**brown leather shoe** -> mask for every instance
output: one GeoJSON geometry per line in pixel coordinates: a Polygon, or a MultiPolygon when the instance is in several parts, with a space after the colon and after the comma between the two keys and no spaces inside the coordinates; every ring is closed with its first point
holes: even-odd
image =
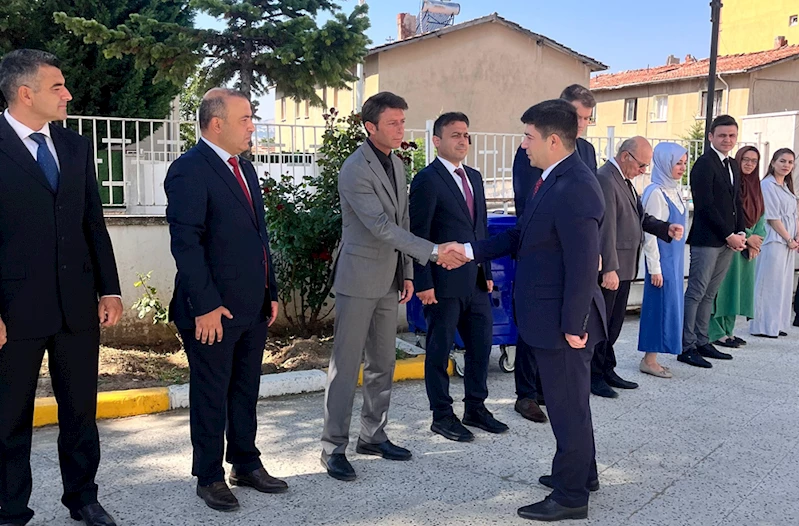
{"type": "Polygon", "coordinates": [[[197,495],[204,500],[207,506],[218,511],[233,511],[239,509],[239,502],[224,481],[218,481],[206,486],[197,485],[197,495]]]}
{"type": "Polygon", "coordinates": [[[286,482],[271,476],[262,466],[249,474],[238,475],[233,469],[228,479],[232,485],[251,487],[263,493],[282,493],[288,491],[288,486],[286,482]]]}
{"type": "Polygon", "coordinates": [[[521,414],[524,418],[537,423],[545,423],[549,420],[546,415],[535,401],[531,399],[525,398],[517,401],[515,404],[515,411],[521,414]]]}

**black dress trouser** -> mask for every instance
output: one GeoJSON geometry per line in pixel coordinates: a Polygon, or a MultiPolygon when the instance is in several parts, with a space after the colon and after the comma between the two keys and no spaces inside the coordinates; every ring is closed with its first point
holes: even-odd
{"type": "Polygon", "coordinates": [[[38,378],[45,350],[48,354],[48,361],[53,390],[58,406],[58,455],[64,490],[61,503],[74,512],[86,505],[97,502],[97,487],[95,479],[100,459],[99,437],[95,420],[96,410],[99,348],[99,327],[91,330],[73,333],[62,330],[50,337],[26,340],[9,340],[0,351],[0,521],[24,523],[32,518],[33,512],[28,506],[32,489],[31,458],[33,416],[38,378]]]}
{"type": "Polygon", "coordinates": [[[425,384],[434,420],[438,420],[452,414],[452,399],[449,394],[449,377],[447,373],[450,352],[454,343],[456,330],[460,333],[465,345],[464,399],[466,411],[482,407],[488,394],[487,383],[487,371],[491,348],[493,329],[493,318],[488,293],[475,286],[470,296],[463,298],[437,298],[438,303],[424,306],[424,311],[427,327],[425,358],[425,384]]]}
{"type": "Polygon", "coordinates": [[[608,373],[613,371],[617,364],[614,346],[620,335],[625,317],[629,296],[632,281],[620,281],[619,287],[615,291],[603,288],[601,290],[605,301],[608,324],[608,340],[597,344],[594,349],[594,353],[591,365],[591,376],[595,379],[603,378],[608,373]]]}

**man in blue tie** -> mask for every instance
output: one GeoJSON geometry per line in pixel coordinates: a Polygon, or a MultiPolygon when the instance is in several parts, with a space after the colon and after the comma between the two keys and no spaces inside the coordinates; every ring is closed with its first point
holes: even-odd
{"type": "Polygon", "coordinates": [[[115,258],[106,227],[95,172],[94,159],[89,141],[68,129],[50,123],[67,119],[67,103],[72,100],[55,56],[37,50],[18,50],[7,54],[0,63],[0,89],[9,106],[0,118],[0,409],[0,524],[25,525],[34,514],[28,507],[32,484],[30,461],[33,413],[38,374],[46,349],[54,392],[58,405],[59,429],[58,449],[64,492],[62,499],[72,518],[93,526],[115,525],[114,520],[98,502],[95,478],[100,458],[99,437],[95,421],[100,328],[117,324],[123,311],[115,258]]]}

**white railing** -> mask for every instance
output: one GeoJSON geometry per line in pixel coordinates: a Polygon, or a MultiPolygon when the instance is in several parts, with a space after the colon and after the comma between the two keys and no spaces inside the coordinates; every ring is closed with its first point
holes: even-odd
{"type": "MultiPolygon", "coordinates": [[[[63,123],[91,141],[102,201],[108,210],[129,215],[164,215],[166,200],[163,184],[169,165],[194,144],[199,136],[199,125],[193,121],[70,116],[63,123]]],[[[259,178],[288,176],[296,180],[319,174],[317,162],[325,128],[321,126],[311,126],[258,123],[253,138],[253,159],[259,178]]],[[[512,174],[513,159],[524,137],[520,134],[509,134],[472,132],[472,145],[466,163],[480,171],[484,177],[487,199],[506,210],[513,201],[512,174]]],[[[413,159],[411,169],[413,174],[421,168],[415,164],[430,162],[433,154],[431,120],[426,129],[406,129],[406,141],[417,143],[422,149],[413,159]]],[[[598,165],[605,163],[627,137],[586,137],[596,148],[598,165]]],[[[688,148],[691,165],[701,155],[704,145],[702,141],[672,140],[688,148]]],[[[640,193],[649,182],[649,174],[636,178],[635,184],[640,193]]],[[[765,160],[769,157],[768,146],[767,142],[758,145],[765,160]]],[[[653,138],[649,140],[655,145],[665,139],[653,138]]],[[[689,197],[687,184],[683,192],[689,197]]]]}

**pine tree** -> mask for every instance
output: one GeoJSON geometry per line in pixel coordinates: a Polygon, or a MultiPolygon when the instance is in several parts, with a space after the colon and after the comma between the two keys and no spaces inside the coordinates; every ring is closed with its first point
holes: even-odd
{"type": "Polygon", "coordinates": [[[169,113],[170,103],[180,91],[180,87],[165,81],[153,82],[158,72],[155,67],[136,69],[134,57],[107,58],[96,46],[87,46],[83,40],[53,21],[53,12],[63,12],[65,16],[78,16],[91,18],[102,24],[116,26],[136,12],[164,24],[173,24],[184,29],[192,26],[192,15],[179,0],[46,0],[34,2],[27,0],[6,0],[0,3],[0,55],[15,49],[26,48],[41,49],[52,53],[58,57],[73,99],[69,106],[70,114],[162,119],[169,113]]]}
{"type": "Polygon", "coordinates": [[[319,106],[322,102],[315,89],[322,87],[347,88],[347,83],[355,80],[352,70],[364,58],[369,41],[364,32],[369,26],[366,6],[357,6],[348,17],[332,0],[184,0],[184,8],[192,13],[203,13],[225,21],[226,27],[222,30],[189,28],[176,23],[157,20],[146,13],[131,14],[126,22],[115,27],[100,20],[55,13],[56,21],[88,43],[100,44],[106,57],[133,56],[138,69],[157,67],[156,80],[167,80],[181,87],[199,66],[204,69],[209,85],[227,85],[232,82],[250,98],[262,95],[272,86],[279,85],[288,96],[309,100],[319,106]],[[329,12],[332,18],[319,27],[314,19],[321,11],[329,12]]]}

